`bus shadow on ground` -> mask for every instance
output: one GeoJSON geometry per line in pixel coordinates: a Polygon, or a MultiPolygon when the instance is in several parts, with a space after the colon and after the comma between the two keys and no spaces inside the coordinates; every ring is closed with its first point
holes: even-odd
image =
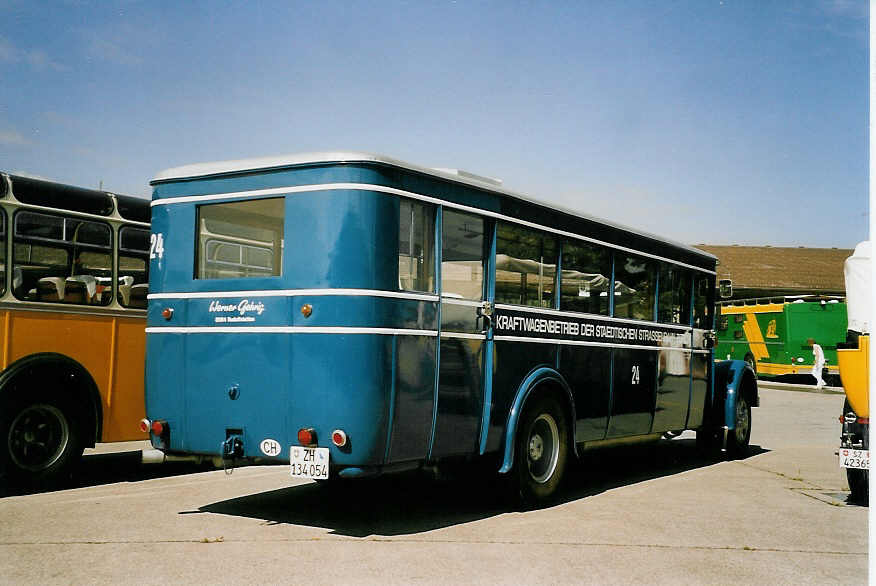
{"type": "MultiPolygon", "coordinates": [[[[355,537],[409,535],[466,523],[521,510],[510,497],[507,482],[483,473],[483,467],[468,466],[456,470],[453,477],[437,479],[427,473],[409,473],[331,485],[308,484],[221,501],[200,507],[197,511],[264,520],[272,524],[291,524],[329,529],[333,534],[355,537]]],[[[580,500],[609,490],[716,464],[719,460],[705,457],[696,449],[694,440],[676,439],[651,446],[622,448],[586,454],[568,470],[567,480],[557,499],[547,507],[580,500]]],[[[756,446],[751,446],[750,457],[768,451],[756,446]]]]}
{"type": "Polygon", "coordinates": [[[50,486],[18,487],[0,485],[0,498],[5,497],[49,492],[124,482],[134,482],[214,470],[213,466],[184,462],[176,462],[160,464],[142,464],[142,451],[131,451],[84,455],[72,476],[65,481],[50,486]]]}

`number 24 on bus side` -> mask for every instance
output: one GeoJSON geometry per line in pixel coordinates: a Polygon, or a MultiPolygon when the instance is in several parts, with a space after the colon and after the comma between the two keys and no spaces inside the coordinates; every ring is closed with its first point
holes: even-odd
{"type": "Polygon", "coordinates": [[[329,448],[313,448],[297,446],[292,446],[290,450],[290,462],[291,468],[290,473],[292,477],[314,479],[327,479],[329,474],[329,448]]]}

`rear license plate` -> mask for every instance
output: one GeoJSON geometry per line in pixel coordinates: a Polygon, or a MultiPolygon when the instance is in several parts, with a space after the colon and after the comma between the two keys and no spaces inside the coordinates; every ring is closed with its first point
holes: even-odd
{"type": "Polygon", "coordinates": [[[290,447],[290,475],[295,478],[318,479],[328,479],[329,475],[329,448],[316,448],[297,446],[290,447]]]}
{"type": "Polygon", "coordinates": [[[861,450],[840,448],[839,455],[840,466],[844,468],[865,469],[869,469],[869,450],[861,450]]]}

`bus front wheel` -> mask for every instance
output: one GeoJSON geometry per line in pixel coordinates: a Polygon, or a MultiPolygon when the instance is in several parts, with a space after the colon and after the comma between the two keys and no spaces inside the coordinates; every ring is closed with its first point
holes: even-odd
{"type": "Polygon", "coordinates": [[[0,475],[5,483],[15,487],[35,490],[53,488],[65,481],[80,458],[83,450],[76,422],[70,415],[74,410],[58,396],[42,396],[35,394],[31,397],[15,396],[7,392],[5,397],[0,403],[0,437],[2,444],[0,455],[0,475]]]}
{"type": "Polygon", "coordinates": [[[734,458],[742,458],[747,454],[750,442],[751,428],[751,407],[749,402],[745,395],[741,393],[738,397],[735,404],[735,428],[729,432],[727,439],[727,452],[729,457],[734,458]]]}
{"type": "Polygon", "coordinates": [[[568,455],[568,422],[565,411],[559,401],[551,395],[542,395],[527,404],[522,415],[517,433],[515,452],[515,476],[519,497],[523,504],[534,504],[545,501],[554,496],[562,481],[567,463],[568,455]]]}

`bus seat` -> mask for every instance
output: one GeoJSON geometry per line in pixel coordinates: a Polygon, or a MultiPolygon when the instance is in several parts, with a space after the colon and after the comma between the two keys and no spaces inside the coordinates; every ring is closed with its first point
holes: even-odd
{"type": "Polygon", "coordinates": [[[91,275],[74,275],[66,279],[65,286],[64,301],[68,303],[91,303],[95,298],[97,290],[97,279],[91,275]]]}
{"type": "Polygon", "coordinates": [[[125,284],[119,284],[119,301],[121,305],[125,307],[129,307],[130,305],[131,285],[125,284]]]}
{"type": "Polygon", "coordinates": [[[23,285],[24,281],[22,271],[20,267],[16,266],[13,270],[13,274],[12,287],[14,294],[18,294],[23,285]]]}
{"type": "Polygon", "coordinates": [[[64,300],[65,294],[65,279],[61,277],[43,277],[38,280],[37,285],[38,300],[42,301],[60,302],[64,300]]]}
{"type": "Polygon", "coordinates": [[[148,284],[142,283],[131,286],[129,303],[128,307],[135,308],[141,308],[145,309],[147,306],[148,284]]]}
{"type": "Polygon", "coordinates": [[[131,288],[134,283],[134,277],[130,275],[123,275],[118,277],[118,282],[120,301],[120,304],[127,308],[130,304],[130,300],[131,288]]]}
{"type": "Polygon", "coordinates": [[[111,299],[112,293],[112,281],[111,277],[103,276],[96,276],[97,288],[96,296],[92,301],[94,304],[107,305],[111,299]]]}

